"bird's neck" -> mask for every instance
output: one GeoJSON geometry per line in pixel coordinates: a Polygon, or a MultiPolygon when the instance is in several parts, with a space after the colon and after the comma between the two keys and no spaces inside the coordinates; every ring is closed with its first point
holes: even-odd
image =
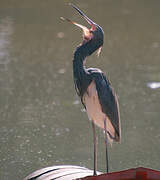
{"type": "Polygon", "coordinates": [[[84,46],[79,46],[75,51],[74,55],[73,64],[74,77],[77,78],[79,78],[80,75],[81,77],[86,75],[86,70],[84,64],[85,59],[87,55],[87,54],[84,48],[82,47],[84,46]]]}
{"type": "Polygon", "coordinates": [[[85,52],[84,48],[80,46],[80,47],[77,48],[74,54],[73,65],[73,71],[74,81],[79,92],[79,95],[82,96],[84,92],[83,92],[88,86],[89,81],[89,77],[85,67],[84,65],[84,61],[87,55],[85,52]]]}

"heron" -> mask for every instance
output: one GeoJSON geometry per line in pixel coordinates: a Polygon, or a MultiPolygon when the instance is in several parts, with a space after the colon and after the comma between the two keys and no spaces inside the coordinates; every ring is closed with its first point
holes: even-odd
{"type": "Polygon", "coordinates": [[[92,123],[94,148],[94,170],[93,175],[97,175],[97,140],[96,129],[95,125],[101,128],[104,132],[105,137],[106,155],[106,168],[107,174],[109,170],[108,149],[108,144],[112,143],[112,141],[119,142],[121,138],[120,114],[118,99],[116,94],[105,74],[101,70],[97,68],[86,68],[85,66],[87,57],[93,54],[97,49],[99,54],[104,42],[104,34],[103,30],[99,25],[94,22],[79,9],[79,8],[72,4],[70,4],[87,22],[91,28],[88,28],[85,26],[77,23],[67,18],[62,17],[63,20],[66,20],[82,29],[83,33],[83,40],[81,44],[75,49],[73,60],[73,73],[75,88],[77,93],[80,98],[83,105],[86,110],[89,119],[92,123]]]}

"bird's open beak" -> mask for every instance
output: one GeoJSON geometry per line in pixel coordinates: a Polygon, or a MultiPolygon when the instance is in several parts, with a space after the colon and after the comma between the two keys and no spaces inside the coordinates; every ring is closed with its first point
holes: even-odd
{"type": "Polygon", "coordinates": [[[77,10],[80,15],[86,20],[91,27],[89,30],[87,27],[86,27],[82,25],[72,21],[70,19],[61,17],[62,20],[66,20],[71,23],[79,27],[83,30],[83,37],[85,41],[91,40],[90,39],[94,36],[92,35],[94,34],[90,33],[96,29],[95,24],[92,20],[87,17],[83,12],[74,5],[72,4],[68,4],[70,5],[76,10],[77,10]]]}

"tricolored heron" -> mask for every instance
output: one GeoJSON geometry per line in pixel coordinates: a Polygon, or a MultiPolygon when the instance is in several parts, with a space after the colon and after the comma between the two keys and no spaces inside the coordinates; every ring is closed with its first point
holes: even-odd
{"type": "Polygon", "coordinates": [[[74,53],[73,66],[73,73],[76,92],[80,96],[82,104],[83,104],[87,112],[88,116],[92,123],[93,132],[94,138],[94,175],[96,175],[97,167],[97,142],[95,126],[96,125],[104,130],[105,134],[106,154],[106,167],[108,173],[108,152],[107,148],[108,140],[110,142],[114,140],[118,142],[121,138],[120,117],[118,100],[116,95],[109,81],[101,70],[97,68],[90,68],[86,69],[85,67],[86,57],[90,55],[97,50],[100,50],[103,45],[104,37],[104,33],[101,27],[90,19],[79,9],[74,5],[70,4],[89,24],[92,27],[89,29],[82,25],[72,21],[66,18],[61,19],[66,20],[79,27],[83,30],[83,41],[76,49],[74,53]]]}

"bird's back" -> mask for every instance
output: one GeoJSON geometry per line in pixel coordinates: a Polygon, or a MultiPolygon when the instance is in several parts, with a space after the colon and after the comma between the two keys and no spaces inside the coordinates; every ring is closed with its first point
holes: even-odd
{"type": "Polygon", "coordinates": [[[106,78],[101,70],[94,68],[89,68],[88,71],[92,80],[82,98],[82,103],[85,105],[89,119],[94,121],[96,125],[103,129],[104,129],[104,120],[106,120],[106,125],[108,133],[113,140],[119,141],[120,139],[120,118],[118,101],[117,97],[112,88],[110,83],[106,78]]]}

